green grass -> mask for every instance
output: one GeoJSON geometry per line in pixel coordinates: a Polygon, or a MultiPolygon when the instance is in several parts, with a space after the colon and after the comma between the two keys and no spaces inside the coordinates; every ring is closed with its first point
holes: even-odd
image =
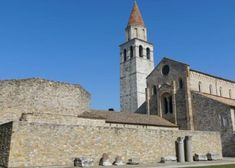
{"type": "MultiPolygon", "coordinates": [[[[234,163],[233,165],[222,165],[214,166],[210,166],[196,167],[191,167],[192,168],[235,168],[235,167],[234,163]]],[[[189,168],[190,168],[190,167],[189,167],[189,168]]]]}

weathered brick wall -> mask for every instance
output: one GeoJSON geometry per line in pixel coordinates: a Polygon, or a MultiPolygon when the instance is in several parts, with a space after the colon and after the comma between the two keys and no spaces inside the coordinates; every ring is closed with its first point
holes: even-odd
{"type": "Polygon", "coordinates": [[[33,113],[44,112],[49,113],[47,112],[58,114],[75,115],[89,109],[90,99],[90,94],[86,91],[79,85],[73,84],[68,84],[64,83],[45,80],[44,79],[32,78],[33,79],[17,80],[6,80],[0,81],[0,123],[2,123],[17,119],[21,116],[21,113],[33,113]]]}
{"type": "Polygon", "coordinates": [[[225,97],[235,99],[235,83],[221,79],[216,78],[200,73],[194,71],[190,71],[190,82],[191,90],[195,91],[199,91],[199,82],[201,82],[201,92],[207,93],[210,94],[210,84],[212,88],[211,91],[212,91],[211,94],[220,96],[220,88],[222,88],[222,96],[225,97]],[[231,97],[230,96],[229,90],[231,90],[231,97]]]}
{"type": "Polygon", "coordinates": [[[192,92],[192,103],[194,119],[194,124],[195,130],[208,131],[218,131],[221,133],[221,137],[223,148],[223,152],[224,156],[235,156],[235,142],[233,128],[233,124],[231,116],[231,110],[230,106],[228,106],[214,100],[201,95],[194,92],[192,92]],[[226,122],[226,125],[223,125],[223,122],[226,122]]]}
{"type": "Polygon", "coordinates": [[[75,126],[52,124],[46,124],[22,122],[14,122],[12,139],[11,142],[11,151],[9,161],[11,167],[44,166],[52,165],[57,166],[61,165],[72,166],[75,157],[88,156],[94,158],[97,164],[103,153],[111,153],[111,160],[113,160],[116,155],[121,155],[126,160],[133,157],[138,157],[143,162],[160,161],[160,157],[164,156],[175,155],[175,140],[180,136],[192,135],[193,154],[194,153],[206,154],[208,152],[213,152],[221,154],[221,145],[219,133],[213,132],[197,132],[187,131],[163,130],[124,128],[96,126],[85,126],[73,125],[75,126]]]}
{"type": "Polygon", "coordinates": [[[8,123],[5,124],[1,125],[0,126],[0,167],[7,167],[8,165],[9,154],[10,150],[10,146],[12,131],[12,122],[8,123]]]}

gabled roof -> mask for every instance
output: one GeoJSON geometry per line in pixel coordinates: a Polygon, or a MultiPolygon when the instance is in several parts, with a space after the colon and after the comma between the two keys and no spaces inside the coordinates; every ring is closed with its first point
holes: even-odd
{"type": "Polygon", "coordinates": [[[77,116],[82,118],[101,119],[105,119],[106,123],[126,124],[135,125],[155,126],[164,127],[178,127],[178,126],[156,115],[137,114],[136,113],[126,112],[116,112],[106,111],[94,110],[90,110],[92,111],[85,112],[77,116]]]}
{"type": "Polygon", "coordinates": [[[195,93],[203,96],[216,101],[222,103],[226,105],[235,107],[235,99],[232,99],[228,98],[215,95],[213,95],[205,93],[193,91],[195,93]]]}
{"type": "Polygon", "coordinates": [[[207,76],[211,76],[210,77],[222,80],[233,83],[235,84],[235,81],[227,79],[213,75],[206,73],[196,70],[190,69],[190,71],[202,74],[207,76]]]}
{"type": "Polygon", "coordinates": [[[140,11],[138,6],[136,2],[134,2],[134,5],[132,10],[131,13],[128,23],[128,26],[135,25],[137,25],[144,26],[144,22],[140,11]]]}
{"type": "Polygon", "coordinates": [[[167,57],[163,57],[162,61],[161,62],[164,60],[166,60],[180,64],[182,64],[186,66],[190,66],[188,64],[175,60],[171,59],[167,57]]]}
{"type": "Polygon", "coordinates": [[[181,64],[185,66],[190,66],[188,64],[178,61],[165,57],[162,58],[162,59],[155,67],[152,71],[153,72],[149,72],[151,73],[145,78],[148,78],[155,70],[156,69],[158,68],[160,64],[164,61],[168,61],[173,62],[179,64],[181,64]]]}

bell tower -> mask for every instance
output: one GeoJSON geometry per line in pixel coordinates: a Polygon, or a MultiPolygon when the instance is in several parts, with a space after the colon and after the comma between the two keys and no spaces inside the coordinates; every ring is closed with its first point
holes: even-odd
{"type": "Polygon", "coordinates": [[[137,3],[135,1],[126,29],[125,28],[126,36],[126,41],[120,45],[120,91],[121,111],[131,112],[135,112],[145,101],[146,78],[154,68],[153,44],[147,41],[147,29],[145,26],[142,16],[138,7],[137,3]]]}

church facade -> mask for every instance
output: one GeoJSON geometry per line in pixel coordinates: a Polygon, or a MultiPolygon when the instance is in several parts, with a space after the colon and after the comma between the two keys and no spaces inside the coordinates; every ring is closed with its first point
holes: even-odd
{"type": "Polygon", "coordinates": [[[221,134],[223,145],[223,154],[227,156],[235,156],[235,81],[225,79],[191,69],[189,65],[167,58],[163,58],[157,66],[153,70],[153,44],[147,42],[146,34],[143,35],[140,33],[147,32],[143,19],[136,3],[135,4],[130,17],[126,31],[127,37],[127,42],[121,45],[121,78],[120,76],[121,84],[121,110],[124,111],[140,113],[150,115],[157,115],[179,126],[180,129],[186,130],[219,131],[221,134]],[[132,43],[136,41],[141,41],[141,43],[132,43]],[[132,48],[134,51],[129,52],[132,48]],[[143,78],[138,78],[139,75],[143,78]]]}

